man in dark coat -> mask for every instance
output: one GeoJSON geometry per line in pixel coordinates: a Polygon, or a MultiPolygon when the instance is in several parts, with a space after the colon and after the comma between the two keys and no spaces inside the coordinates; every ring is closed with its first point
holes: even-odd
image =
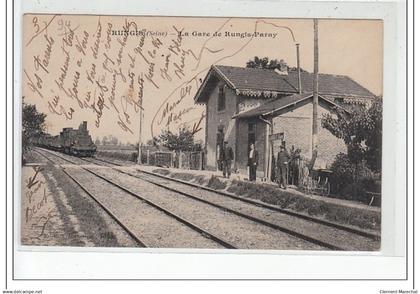
{"type": "Polygon", "coordinates": [[[286,149],[284,144],[282,144],[278,153],[277,158],[277,167],[278,181],[279,187],[283,187],[285,190],[287,187],[287,169],[290,158],[290,157],[286,149]]]}
{"type": "Polygon", "coordinates": [[[223,177],[227,177],[226,176],[229,178],[231,174],[231,165],[234,158],[234,154],[232,148],[229,146],[227,141],[225,141],[223,146],[222,155],[223,175],[223,177]]]}
{"type": "Polygon", "coordinates": [[[255,181],[256,179],[256,174],[258,163],[259,157],[258,152],[255,148],[254,144],[251,144],[250,147],[250,151],[248,157],[249,175],[249,180],[251,181],[255,181]]]}

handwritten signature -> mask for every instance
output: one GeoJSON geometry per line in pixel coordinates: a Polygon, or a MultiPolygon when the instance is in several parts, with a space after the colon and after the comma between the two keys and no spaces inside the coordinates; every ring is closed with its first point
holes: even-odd
{"type": "MultiPolygon", "coordinates": [[[[198,49],[189,46],[191,40],[186,38],[184,26],[170,25],[167,34],[159,37],[145,33],[149,29],[140,27],[139,23],[128,17],[118,22],[103,21],[105,17],[98,16],[95,22],[84,23],[85,17],[77,17],[57,15],[45,17],[27,15],[32,21],[33,32],[27,37],[25,46],[30,53],[32,64],[25,64],[26,88],[44,101],[51,114],[71,120],[80,112],[93,113],[95,127],[100,128],[105,115],[107,120],[111,118],[122,131],[133,134],[133,126],[139,123],[133,116],[142,111],[155,111],[150,126],[151,134],[160,129],[187,123],[194,133],[200,132],[204,121],[202,114],[191,121],[185,121],[202,111],[200,107],[195,105],[191,99],[200,86],[200,78],[209,69],[209,65],[204,63],[217,63],[234,56],[243,50],[251,42],[253,38],[239,42],[236,48],[215,48],[211,41],[215,35],[206,38],[198,49]],[[143,33],[134,36],[130,34],[112,35],[114,29],[125,31],[132,30],[143,33]],[[161,102],[156,110],[148,108],[149,102],[154,105],[158,98],[161,102]],[[156,93],[165,93],[170,86],[175,88],[163,97],[155,97],[156,93]],[[36,39],[36,48],[31,47],[36,39]]],[[[216,32],[228,26],[231,20],[227,19],[221,22],[216,32]]],[[[254,31],[263,22],[256,19],[254,31]]]]}

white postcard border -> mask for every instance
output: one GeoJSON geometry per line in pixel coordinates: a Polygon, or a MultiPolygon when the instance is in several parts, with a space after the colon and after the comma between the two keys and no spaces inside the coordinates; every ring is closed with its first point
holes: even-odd
{"type": "Polygon", "coordinates": [[[405,279],[405,243],[406,171],[405,120],[406,116],[405,69],[404,1],[378,2],[374,1],[358,2],[349,1],[329,2],[285,1],[281,2],[251,1],[164,1],[145,2],[130,0],[122,3],[115,1],[104,4],[102,0],[82,1],[33,0],[15,4],[15,75],[14,79],[15,95],[14,99],[15,119],[15,162],[14,177],[15,199],[14,203],[15,215],[15,269],[14,278],[19,279],[155,279],[200,278],[237,279],[321,279],[405,279]],[[21,23],[23,13],[56,13],[126,15],[256,17],[321,18],[384,19],[384,135],[383,152],[388,160],[383,163],[382,249],[380,253],[342,252],[325,252],[313,254],[294,251],[239,251],[214,254],[212,250],[118,249],[55,248],[35,247],[19,246],[20,208],[20,142],[21,76],[21,23]]]}

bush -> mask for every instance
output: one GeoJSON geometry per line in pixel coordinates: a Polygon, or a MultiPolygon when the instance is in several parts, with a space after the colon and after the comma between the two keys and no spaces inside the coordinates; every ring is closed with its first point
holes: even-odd
{"type": "Polygon", "coordinates": [[[206,181],[206,177],[203,175],[197,175],[196,177],[195,175],[195,179],[194,181],[200,185],[204,185],[206,181]]]}
{"type": "Polygon", "coordinates": [[[217,190],[222,190],[226,188],[226,183],[222,181],[220,181],[220,179],[213,175],[212,175],[207,185],[210,188],[217,190]]]}
{"type": "Polygon", "coordinates": [[[189,173],[174,173],[170,175],[170,177],[185,181],[192,181],[190,180],[194,179],[194,175],[189,173]]]}
{"type": "Polygon", "coordinates": [[[168,175],[170,174],[170,171],[166,169],[156,169],[151,172],[167,176],[168,175]]]}
{"type": "Polygon", "coordinates": [[[274,186],[234,180],[227,191],[242,197],[255,199],[270,204],[278,206],[282,208],[326,219],[335,222],[357,226],[364,229],[372,229],[377,230],[380,228],[381,218],[380,213],[376,211],[367,210],[354,207],[348,207],[333,203],[326,202],[311,198],[288,191],[282,190],[274,186]]]}
{"type": "Polygon", "coordinates": [[[375,188],[374,174],[367,166],[365,162],[363,162],[356,164],[352,163],[346,154],[340,153],[336,157],[334,162],[331,167],[332,172],[331,181],[331,191],[336,197],[351,200],[359,201],[366,203],[371,199],[366,195],[366,191],[371,191],[375,188]]]}

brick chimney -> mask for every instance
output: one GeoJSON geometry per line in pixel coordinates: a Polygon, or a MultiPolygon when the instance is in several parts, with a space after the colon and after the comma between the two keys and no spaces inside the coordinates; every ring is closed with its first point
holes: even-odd
{"type": "Polygon", "coordinates": [[[299,43],[296,43],[296,49],[297,55],[296,53],[297,58],[297,62],[298,78],[298,90],[299,94],[302,94],[301,76],[300,59],[299,43]]]}

